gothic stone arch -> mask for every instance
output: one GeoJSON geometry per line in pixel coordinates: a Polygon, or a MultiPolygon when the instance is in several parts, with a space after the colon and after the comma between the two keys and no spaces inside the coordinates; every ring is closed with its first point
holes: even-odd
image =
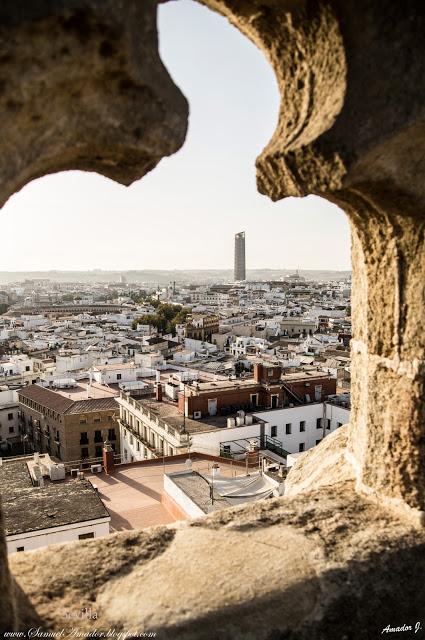
{"type": "MultiPolygon", "coordinates": [[[[328,0],[200,0],[226,17],[264,52],[275,72],[282,98],[277,130],[257,161],[258,190],[275,200],[291,195],[319,194],[341,205],[351,221],[354,292],[353,317],[353,412],[351,428],[325,441],[295,469],[288,483],[288,502],[230,512],[208,520],[204,531],[234,525],[233,536],[240,521],[264,527],[264,518],[275,525],[267,529],[270,545],[283,539],[314,554],[318,542],[301,522],[313,504],[331,505],[346,531],[363,526],[370,536],[362,541],[369,551],[396,547],[410,568],[421,565],[415,550],[422,534],[406,528],[410,514],[419,522],[425,507],[425,455],[424,333],[425,279],[424,230],[425,153],[423,46],[425,15],[419,0],[402,3],[391,0],[328,0]],[[389,513],[369,508],[374,495],[381,505],[393,505],[404,518],[391,530],[389,513]],[[279,529],[289,510],[294,515],[283,530],[279,529]],[[322,486],[319,498],[311,498],[311,490],[322,486]],[[305,532],[301,542],[290,527],[305,532]],[[350,494],[352,477],[356,483],[357,495],[350,494]],[[314,485],[308,480],[316,468],[314,485]]],[[[133,182],[182,145],[186,133],[188,109],[185,98],[172,82],[158,55],[156,25],[157,0],[35,0],[24,2],[5,0],[0,4],[0,98],[3,117],[0,168],[0,199],[2,203],[31,179],[51,172],[72,168],[98,172],[124,184],[133,182]]],[[[130,565],[148,562],[173,544],[179,556],[179,528],[120,536],[55,552],[60,561],[56,569],[72,564],[71,577],[58,576],[50,598],[47,587],[52,560],[42,553],[13,559],[14,574],[24,586],[13,591],[2,538],[0,584],[3,603],[0,626],[10,630],[18,618],[26,624],[43,619],[55,627],[53,600],[70,602],[82,583],[93,595],[99,584],[83,577],[88,567],[111,582],[129,572],[128,594],[137,593],[137,574],[130,565]],[[114,568],[99,568],[102,558],[114,568]]],[[[279,587],[292,596],[294,625],[305,619],[304,601],[317,608],[317,587],[307,564],[300,563],[288,572],[294,579],[279,587]]],[[[397,601],[405,613],[417,595],[411,578],[405,589],[411,600],[397,601]]],[[[195,634],[186,621],[181,637],[202,637],[201,629],[195,634]]],[[[194,537],[194,548],[203,549],[195,528],[188,527],[186,535],[194,537]]],[[[395,563],[384,554],[382,561],[391,574],[395,563]]],[[[278,628],[283,615],[277,621],[270,613],[271,629],[278,628]]],[[[234,607],[240,606],[246,596],[236,593],[234,607]]],[[[349,561],[347,553],[338,563],[347,569],[349,561]]],[[[325,526],[316,511],[316,529],[325,526]]],[[[103,596],[114,611],[113,596],[103,596]]],[[[338,541],[338,529],[326,532],[338,541]]],[[[152,618],[160,621],[159,604],[152,618]]],[[[381,574],[375,567],[374,586],[381,574]]],[[[332,589],[339,582],[333,573],[332,589]]],[[[358,573],[350,574],[354,586],[358,573]]],[[[384,577],[379,587],[386,593],[384,577]]],[[[195,603],[191,615],[197,620],[195,603]]]]}

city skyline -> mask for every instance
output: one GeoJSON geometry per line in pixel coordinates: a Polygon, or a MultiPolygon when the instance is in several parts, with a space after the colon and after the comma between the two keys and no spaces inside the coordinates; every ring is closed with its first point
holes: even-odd
{"type": "Polygon", "coordinates": [[[0,227],[4,238],[9,238],[3,249],[0,270],[171,269],[214,269],[233,268],[233,237],[240,227],[250,236],[250,268],[289,268],[346,270],[350,268],[348,223],[345,215],[334,205],[314,196],[301,199],[291,198],[275,203],[257,193],[255,179],[255,159],[270,139],[276,124],[279,100],[274,74],[262,54],[223,18],[194,3],[184,0],[180,3],[168,3],[160,7],[159,18],[161,54],[169,73],[188,99],[191,111],[188,136],[183,149],[173,156],[163,160],[155,170],[127,189],[97,174],[71,171],[44,177],[30,183],[10,199],[1,212],[0,227]]]}

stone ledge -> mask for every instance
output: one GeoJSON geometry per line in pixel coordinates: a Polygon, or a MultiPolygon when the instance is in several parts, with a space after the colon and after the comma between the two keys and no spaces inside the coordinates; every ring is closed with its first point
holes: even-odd
{"type": "Polygon", "coordinates": [[[57,546],[54,553],[49,549],[14,555],[9,562],[17,584],[21,629],[39,625],[44,629],[57,630],[74,626],[87,633],[94,629],[156,631],[159,638],[205,639],[218,638],[309,638],[377,638],[385,625],[413,621],[424,607],[425,533],[355,493],[352,481],[347,481],[290,498],[281,498],[218,512],[203,519],[144,531],[119,534],[103,539],[57,546]],[[99,616],[98,620],[66,620],[65,611],[77,613],[83,607],[92,608],[99,616]]]}

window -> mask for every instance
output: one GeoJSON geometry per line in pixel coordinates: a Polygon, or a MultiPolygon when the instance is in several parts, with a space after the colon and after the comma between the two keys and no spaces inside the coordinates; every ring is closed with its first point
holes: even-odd
{"type": "Polygon", "coordinates": [[[273,438],[277,437],[277,426],[272,426],[271,429],[271,437],[273,438]]]}
{"type": "Polygon", "coordinates": [[[95,537],[94,532],[88,532],[90,533],[79,534],[78,539],[81,540],[88,539],[92,539],[95,537]]]}
{"type": "Polygon", "coordinates": [[[8,413],[8,419],[9,421],[13,420],[13,413],[8,413]]]}
{"type": "Polygon", "coordinates": [[[279,396],[277,395],[272,395],[271,398],[271,408],[274,409],[278,407],[278,402],[279,396]]]}
{"type": "Polygon", "coordinates": [[[89,456],[89,449],[86,447],[82,447],[81,450],[81,458],[88,458],[89,456]]]}
{"type": "Polygon", "coordinates": [[[300,432],[305,432],[305,421],[300,421],[300,432]]]}
{"type": "Polygon", "coordinates": [[[94,423],[99,423],[101,422],[101,418],[97,417],[95,418],[94,419],[94,423]]]}
{"type": "Polygon", "coordinates": [[[321,439],[317,439],[316,441],[316,445],[318,445],[321,441],[321,439]]]}
{"type": "Polygon", "coordinates": [[[317,418],[316,421],[316,428],[320,429],[321,427],[322,429],[322,420],[321,418],[317,418]]]}
{"type": "Polygon", "coordinates": [[[343,423],[339,422],[337,422],[337,428],[341,428],[339,427],[343,426],[343,423]]]}
{"type": "Polygon", "coordinates": [[[299,443],[299,452],[304,452],[305,450],[305,443],[303,442],[301,443],[299,443]]]}
{"type": "Polygon", "coordinates": [[[26,372],[30,371],[30,366],[27,365],[25,368],[25,370],[26,372]]]}
{"type": "Polygon", "coordinates": [[[326,429],[329,430],[331,429],[331,420],[329,419],[327,419],[327,422],[326,429]]]}
{"type": "Polygon", "coordinates": [[[80,418],[79,423],[82,424],[87,424],[87,419],[85,418],[80,418]]]}
{"type": "Polygon", "coordinates": [[[258,394],[251,394],[250,397],[251,403],[254,407],[258,405],[258,394]]]}
{"type": "Polygon", "coordinates": [[[102,437],[102,433],[101,430],[95,430],[94,435],[94,442],[101,442],[103,441],[102,437]]]}
{"type": "Polygon", "coordinates": [[[117,380],[121,380],[122,376],[122,374],[117,374],[117,380]]]}
{"type": "Polygon", "coordinates": [[[83,444],[88,444],[88,437],[87,432],[81,432],[80,435],[80,445],[83,444]]]}
{"type": "Polygon", "coordinates": [[[12,426],[10,427],[9,428],[9,434],[14,433],[14,427],[12,426]]]}
{"type": "Polygon", "coordinates": [[[102,457],[102,446],[96,446],[95,449],[95,457],[98,458],[102,457]]]}
{"type": "Polygon", "coordinates": [[[108,430],[108,440],[116,440],[116,438],[115,429],[113,428],[109,429],[108,430]]]}
{"type": "Polygon", "coordinates": [[[292,430],[291,427],[291,423],[287,423],[285,426],[285,432],[287,435],[291,434],[292,430]]]}
{"type": "Polygon", "coordinates": [[[140,451],[140,443],[137,439],[136,443],[136,447],[137,451],[140,451]]]}
{"type": "Polygon", "coordinates": [[[24,546],[21,546],[16,548],[16,552],[23,552],[24,550],[24,546]]]}

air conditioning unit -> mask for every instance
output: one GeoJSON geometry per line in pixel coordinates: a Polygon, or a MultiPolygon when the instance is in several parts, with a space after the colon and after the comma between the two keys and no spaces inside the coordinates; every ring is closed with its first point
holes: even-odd
{"type": "Polygon", "coordinates": [[[90,466],[91,473],[101,473],[102,469],[102,465],[100,464],[94,464],[90,466]]]}
{"type": "Polygon", "coordinates": [[[55,464],[50,467],[49,471],[50,479],[53,481],[61,480],[65,479],[65,468],[63,464],[55,464]]]}
{"type": "Polygon", "coordinates": [[[196,419],[201,419],[202,417],[202,412],[200,411],[195,411],[193,414],[193,418],[196,419]]]}

